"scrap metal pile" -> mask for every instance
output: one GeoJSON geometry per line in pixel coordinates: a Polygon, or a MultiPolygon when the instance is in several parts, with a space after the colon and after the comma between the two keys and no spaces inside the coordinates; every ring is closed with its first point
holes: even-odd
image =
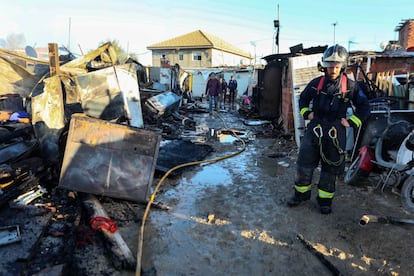
{"type": "MultiPolygon", "coordinates": [[[[66,193],[65,201],[75,197],[75,193],[89,195],[82,198],[84,207],[90,214],[90,227],[101,231],[112,244],[113,251],[122,266],[133,269],[135,260],[113,223],[95,196],[106,196],[117,199],[143,203],[147,202],[157,163],[161,138],[166,126],[170,129],[184,128],[195,129],[195,122],[177,111],[182,98],[174,92],[145,88],[143,93],[139,88],[141,66],[131,60],[127,63],[121,64],[111,44],[107,43],[79,58],[61,61],[55,44],[49,44],[49,62],[34,58],[18,56],[12,52],[0,49],[0,66],[2,70],[0,80],[0,208],[15,208],[21,210],[33,210],[50,213],[47,219],[57,221],[57,216],[63,216],[52,196],[66,193]],[[151,123],[158,123],[150,130],[144,128],[144,118],[151,118],[151,123]],[[141,91],[146,101],[141,100],[141,91]]],[[[21,242],[24,237],[19,225],[5,225],[3,220],[0,233],[0,246],[21,242]]],[[[72,223],[78,219],[79,212],[72,210],[67,215],[72,223]]],[[[207,155],[212,149],[192,150],[207,155]]],[[[33,254],[29,254],[26,261],[26,273],[33,254]]],[[[168,162],[162,162],[162,170],[168,169],[168,162]]],[[[14,272],[21,273],[21,269],[14,272]]]]}
{"type": "MultiPolygon", "coordinates": [[[[52,177],[59,177],[62,187],[72,188],[73,182],[100,195],[112,194],[112,189],[122,187],[123,192],[116,196],[130,199],[130,193],[137,184],[127,182],[133,170],[127,170],[128,166],[122,163],[126,158],[130,163],[135,158],[124,155],[128,152],[140,157],[130,166],[144,168],[146,177],[140,181],[139,193],[133,200],[144,200],[150,183],[156,160],[160,137],[159,133],[144,130],[136,67],[134,63],[120,64],[112,46],[108,43],[85,55],[59,66],[59,62],[53,66],[40,77],[34,74],[27,73],[20,78],[32,77],[32,86],[20,87],[20,90],[27,89],[24,93],[13,93],[14,87],[1,97],[2,122],[0,131],[2,175],[2,194],[8,193],[5,188],[14,186],[10,179],[17,179],[16,171],[23,172],[23,168],[13,168],[17,161],[26,160],[28,156],[35,156],[41,159],[52,177]],[[117,184],[98,190],[93,185],[97,183],[114,182],[109,175],[107,181],[97,178],[103,171],[116,172],[117,184]],[[118,170],[122,171],[125,176],[121,185],[118,170]],[[81,181],[73,181],[77,176],[81,181]],[[111,161],[107,160],[111,152],[111,161]],[[75,165],[81,163],[81,168],[75,165]]],[[[9,60],[9,64],[16,64],[9,60]]]]}

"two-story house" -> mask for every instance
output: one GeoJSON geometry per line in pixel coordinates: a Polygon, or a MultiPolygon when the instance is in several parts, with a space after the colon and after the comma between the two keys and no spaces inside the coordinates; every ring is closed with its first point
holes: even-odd
{"type": "Polygon", "coordinates": [[[234,46],[220,38],[214,35],[209,34],[200,30],[198,30],[193,32],[154,44],[146,47],[152,51],[152,66],[161,66],[162,61],[171,65],[178,64],[185,69],[190,69],[232,66],[243,66],[251,64],[252,59],[251,55],[234,46]]]}

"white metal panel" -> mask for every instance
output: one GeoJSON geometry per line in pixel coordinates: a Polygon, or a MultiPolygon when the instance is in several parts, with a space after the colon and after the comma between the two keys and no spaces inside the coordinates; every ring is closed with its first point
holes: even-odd
{"type": "Polygon", "coordinates": [[[294,122],[295,136],[295,140],[298,147],[300,146],[300,141],[304,134],[306,123],[300,113],[299,106],[299,100],[300,94],[304,89],[308,83],[310,81],[314,78],[319,76],[322,74],[317,68],[317,63],[321,60],[322,54],[312,54],[314,55],[309,55],[289,58],[289,66],[292,76],[292,102],[294,122]],[[314,72],[310,75],[308,79],[300,78],[302,79],[297,78],[297,69],[310,68],[314,67],[314,72]]]}

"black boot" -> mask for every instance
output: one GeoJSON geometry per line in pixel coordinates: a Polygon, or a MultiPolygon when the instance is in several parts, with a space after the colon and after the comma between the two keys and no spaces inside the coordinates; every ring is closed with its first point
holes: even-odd
{"type": "Polygon", "coordinates": [[[332,206],[331,208],[332,203],[332,199],[328,198],[322,198],[318,197],[317,200],[318,203],[320,207],[320,210],[321,214],[330,214],[332,211],[332,206]]]}
{"type": "Polygon", "coordinates": [[[311,196],[311,191],[308,191],[304,193],[300,193],[295,190],[294,196],[290,198],[287,202],[287,204],[289,207],[293,207],[297,206],[304,201],[309,200],[311,196]]]}
{"type": "Polygon", "coordinates": [[[290,207],[294,207],[299,205],[303,200],[295,196],[291,197],[287,202],[287,205],[290,207]]]}
{"type": "Polygon", "coordinates": [[[329,214],[333,211],[332,210],[331,206],[322,206],[324,205],[320,206],[320,210],[321,214],[329,214]]]}

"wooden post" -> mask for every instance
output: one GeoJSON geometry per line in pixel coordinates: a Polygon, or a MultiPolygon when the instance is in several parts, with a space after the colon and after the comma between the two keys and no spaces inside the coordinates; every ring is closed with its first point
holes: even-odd
{"type": "Polygon", "coordinates": [[[386,92],[388,93],[388,97],[389,95],[388,85],[389,73],[391,72],[387,71],[385,73],[384,71],[384,76],[383,80],[382,87],[383,90],[387,90],[386,92]]]}
{"type": "Polygon", "coordinates": [[[380,89],[381,89],[381,84],[382,72],[377,72],[376,77],[376,81],[375,85],[380,89]]]}
{"type": "Polygon", "coordinates": [[[58,46],[57,43],[49,43],[48,46],[49,59],[50,67],[50,75],[53,76],[54,76],[60,73],[59,62],[58,46]]]}
{"type": "Polygon", "coordinates": [[[393,70],[392,70],[389,77],[388,84],[388,96],[393,96],[392,90],[393,82],[394,75],[395,71],[393,70]]]}

